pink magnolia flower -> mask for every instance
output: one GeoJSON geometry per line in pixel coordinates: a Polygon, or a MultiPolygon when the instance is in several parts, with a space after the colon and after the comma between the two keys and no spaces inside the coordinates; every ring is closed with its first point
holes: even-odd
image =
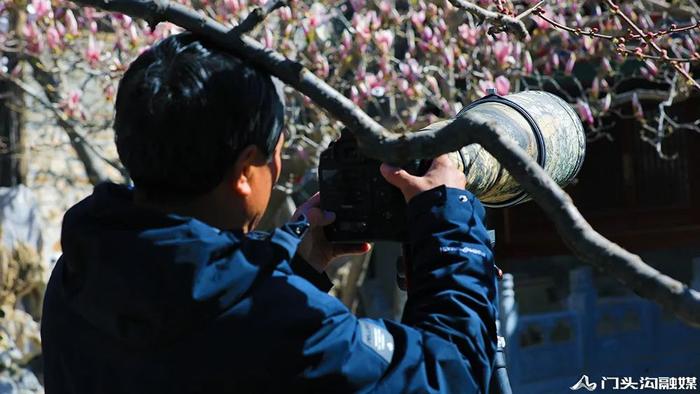
{"type": "Polygon", "coordinates": [[[88,44],[85,53],[85,58],[91,66],[95,66],[99,61],[102,48],[103,44],[102,42],[96,42],[96,41],[93,35],[90,35],[88,39],[88,44]]]}
{"type": "Polygon", "coordinates": [[[278,11],[278,15],[279,15],[281,20],[285,22],[289,22],[292,18],[293,17],[291,8],[287,6],[283,6],[285,7],[281,7],[278,11]]]}
{"type": "Polygon", "coordinates": [[[438,31],[441,33],[439,34],[444,34],[447,32],[448,28],[444,18],[440,18],[438,21],[438,31]]]}
{"type": "Polygon", "coordinates": [[[433,33],[432,29],[428,26],[426,26],[423,31],[421,37],[424,41],[430,41],[433,37],[433,33]]]}
{"type": "Polygon", "coordinates": [[[67,9],[65,16],[65,20],[67,32],[69,34],[72,36],[77,36],[78,34],[78,23],[73,12],[69,9],[68,11],[67,9]]]}
{"type": "Polygon", "coordinates": [[[441,110],[443,111],[443,113],[449,116],[453,116],[454,115],[452,106],[450,105],[449,101],[443,98],[439,102],[441,110]]]}
{"type": "Polygon", "coordinates": [[[399,64],[399,69],[408,80],[412,82],[422,73],[422,69],[418,62],[413,58],[408,58],[405,63],[403,62],[399,64]]]}
{"type": "Polygon", "coordinates": [[[370,27],[374,30],[378,30],[381,26],[381,20],[379,16],[376,12],[372,10],[367,13],[367,17],[369,18],[370,22],[370,27]]]}
{"type": "Polygon", "coordinates": [[[479,86],[483,94],[488,94],[490,89],[496,89],[496,93],[500,95],[506,95],[510,90],[510,82],[505,76],[500,76],[496,78],[495,84],[493,80],[483,80],[479,81],[479,86]]]}
{"type": "Polygon", "coordinates": [[[46,30],[46,37],[47,43],[51,49],[56,49],[60,47],[61,45],[61,37],[58,31],[55,27],[51,26],[46,30]]]}
{"type": "Polygon", "coordinates": [[[468,56],[464,54],[462,54],[458,57],[457,62],[457,64],[459,72],[462,73],[466,71],[469,63],[468,56]]]}
{"type": "Polygon", "coordinates": [[[70,91],[68,97],[63,100],[62,105],[64,113],[68,116],[72,118],[82,116],[82,112],[80,106],[82,95],[82,90],[75,89],[70,91]]]}
{"type": "Polygon", "coordinates": [[[588,36],[584,36],[582,40],[583,42],[583,46],[587,53],[593,55],[595,51],[595,47],[594,42],[592,38],[588,36]]]}
{"type": "Polygon", "coordinates": [[[405,93],[409,88],[410,86],[409,81],[403,78],[399,78],[397,85],[398,89],[403,93],[405,93]]]}
{"type": "Polygon", "coordinates": [[[450,46],[446,47],[443,54],[443,58],[446,66],[451,69],[454,65],[455,61],[454,47],[450,46]]]}
{"type": "Polygon", "coordinates": [[[263,39],[263,43],[266,48],[273,48],[275,44],[275,41],[274,36],[272,32],[269,28],[265,28],[264,31],[263,39]]]}
{"type": "Polygon", "coordinates": [[[507,77],[501,75],[501,76],[497,77],[495,81],[495,86],[498,94],[501,95],[506,95],[510,92],[510,88],[511,86],[510,82],[507,77]]]}
{"type": "Polygon", "coordinates": [[[378,30],[374,35],[374,39],[376,44],[378,48],[381,53],[388,53],[391,48],[393,44],[394,36],[393,32],[390,30],[378,30]]]}
{"type": "Polygon", "coordinates": [[[350,0],[350,3],[354,11],[358,11],[365,7],[366,3],[366,0],[350,0]]]}
{"type": "Polygon", "coordinates": [[[350,99],[355,105],[359,105],[360,103],[360,92],[357,88],[357,86],[351,86],[350,89],[350,99]]]}
{"type": "Polygon", "coordinates": [[[458,32],[461,39],[468,44],[472,46],[476,45],[477,41],[477,29],[472,29],[468,24],[463,24],[458,27],[458,32]]]}
{"type": "Polygon", "coordinates": [[[507,62],[512,50],[512,44],[502,41],[497,41],[493,47],[493,52],[497,62],[499,65],[504,66],[507,62]]]}
{"type": "Polygon", "coordinates": [[[236,0],[224,0],[224,4],[228,11],[232,13],[232,14],[236,14],[240,11],[241,7],[240,1],[236,0]]]}
{"type": "Polygon", "coordinates": [[[46,16],[50,13],[52,9],[50,0],[32,0],[31,4],[27,8],[28,12],[34,15],[38,20],[46,16]]]}
{"type": "Polygon", "coordinates": [[[371,37],[370,23],[369,19],[364,15],[359,14],[361,13],[356,13],[352,20],[352,25],[356,32],[358,37],[365,41],[369,41],[371,37]]]}
{"type": "Polygon", "coordinates": [[[425,12],[421,10],[417,12],[413,12],[410,19],[411,19],[412,23],[417,27],[422,27],[424,24],[426,17],[425,12]]]}
{"type": "Polygon", "coordinates": [[[103,94],[105,98],[108,102],[110,102],[115,98],[116,94],[116,90],[114,85],[110,83],[104,89],[103,94]]]}
{"type": "Polygon", "coordinates": [[[645,64],[646,68],[652,77],[657,75],[658,73],[658,68],[654,62],[650,59],[645,60],[645,64]]]}
{"type": "Polygon", "coordinates": [[[389,1],[385,0],[381,0],[379,4],[379,8],[381,13],[385,15],[386,15],[390,14],[393,9],[393,6],[389,1]]]}
{"type": "Polygon", "coordinates": [[[326,57],[317,53],[314,63],[316,74],[321,78],[328,78],[330,69],[329,63],[326,57]]]}
{"type": "Polygon", "coordinates": [[[129,39],[132,46],[136,46],[137,45],[139,40],[139,36],[137,28],[135,24],[132,24],[129,29],[128,32],[129,39]]]}
{"type": "Polygon", "coordinates": [[[23,37],[27,44],[26,48],[29,53],[34,53],[34,54],[42,52],[44,48],[44,42],[41,35],[39,34],[39,30],[34,21],[26,24],[22,27],[22,31],[23,37]]]}
{"type": "Polygon", "coordinates": [[[433,76],[428,74],[425,78],[426,83],[433,94],[437,96],[441,96],[441,93],[437,79],[433,76]]]}
{"type": "Polygon", "coordinates": [[[567,60],[567,62],[565,65],[565,70],[564,70],[566,74],[571,74],[575,65],[576,61],[576,57],[575,53],[572,52],[567,60]]]}
{"type": "Polygon", "coordinates": [[[63,37],[66,33],[67,32],[64,24],[59,21],[55,21],[55,23],[56,29],[60,37],[63,37]]]}
{"type": "Polygon", "coordinates": [[[523,62],[523,66],[525,73],[525,74],[529,75],[532,74],[533,70],[533,60],[531,55],[529,51],[525,51],[523,62]]]}
{"type": "Polygon", "coordinates": [[[553,53],[551,57],[551,62],[554,69],[558,69],[560,65],[560,59],[558,54],[557,53],[553,53]]]}
{"type": "Polygon", "coordinates": [[[587,102],[579,99],[576,107],[580,117],[582,121],[590,125],[594,124],[594,119],[590,107],[587,102]]]}

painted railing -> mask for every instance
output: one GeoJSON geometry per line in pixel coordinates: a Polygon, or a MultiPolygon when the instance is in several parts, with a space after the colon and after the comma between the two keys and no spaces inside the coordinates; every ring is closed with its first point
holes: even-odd
{"type": "MultiPolygon", "coordinates": [[[[593,282],[592,271],[586,267],[572,271],[570,275],[570,293],[565,311],[528,315],[518,315],[513,276],[507,275],[501,283],[500,331],[506,340],[506,355],[509,375],[514,394],[527,394],[566,393],[584,374],[597,384],[596,392],[615,392],[629,390],[637,392],[660,392],[653,389],[642,390],[641,386],[655,387],[661,379],[694,377],[700,382],[700,330],[691,328],[661,310],[656,304],[635,296],[599,298],[593,282]],[[631,385],[623,390],[619,384],[624,377],[641,384],[631,385]],[[603,379],[606,387],[601,389],[603,379]],[[618,389],[614,390],[616,379],[618,389]]],[[[695,260],[693,285],[700,283],[700,261],[695,260]]],[[[678,392],[700,392],[700,390],[686,389],[678,392]]]]}

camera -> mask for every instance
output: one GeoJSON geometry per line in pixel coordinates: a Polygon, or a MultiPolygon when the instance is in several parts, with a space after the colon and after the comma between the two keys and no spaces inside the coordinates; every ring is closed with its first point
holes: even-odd
{"type": "MultiPolygon", "coordinates": [[[[324,228],[327,238],[334,242],[379,241],[405,241],[407,236],[406,209],[406,202],[400,190],[387,182],[379,171],[381,162],[367,157],[361,153],[354,137],[350,132],[344,131],[339,139],[331,143],[327,149],[321,153],[318,172],[321,197],[321,209],[335,213],[336,217],[335,222],[324,228]]],[[[412,161],[402,167],[410,173],[417,175],[425,172],[430,161],[412,161]]]]}
{"type": "MultiPolygon", "coordinates": [[[[379,172],[380,161],[369,158],[362,154],[354,137],[349,131],[345,131],[320,155],[319,172],[319,183],[321,195],[321,208],[336,213],[336,221],[324,228],[328,240],[335,242],[380,241],[407,241],[406,203],[400,190],[388,183],[379,172]]],[[[571,106],[555,95],[539,91],[527,91],[502,97],[493,93],[475,101],[460,111],[458,117],[469,111],[494,120],[501,126],[499,132],[512,140],[545,170],[559,186],[564,187],[578,174],[584,161],[586,140],[583,125],[571,106]]],[[[466,176],[468,190],[478,197],[485,206],[492,208],[505,208],[525,202],[531,199],[503,166],[480,145],[472,144],[448,154],[455,164],[466,176]]],[[[413,160],[402,167],[412,175],[424,175],[432,160],[413,160]]],[[[421,131],[444,127],[445,120],[431,125],[421,131]]]]}

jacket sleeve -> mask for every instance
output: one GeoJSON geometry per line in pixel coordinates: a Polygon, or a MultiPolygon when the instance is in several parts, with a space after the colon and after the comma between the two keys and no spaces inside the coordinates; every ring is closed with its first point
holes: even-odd
{"type": "Polygon", "coordinates": [[[321,273],[317,272],[299,253],[295,254],[290,263],[290,266],[295,275],[302,277],[315,286],[322,292],[329,292],[333,286],[333,283],[325,272],[321,273]]]}
{"type": "Polygon", "coordinates": [[[488,235],[483,223],[484,210],[479,201],[467,191],[447,188],[443,186],[417,195],[409,204],[410,256],[408,299],[401,324],[387,320],[357,319],[337,300],[307,291],[309,307],[323,316],[315,331],[304,340],[302,361],[305,367],[296,384],[306,392],[344,392],[487,393],[496,346],[496,275],[488,235]]]}

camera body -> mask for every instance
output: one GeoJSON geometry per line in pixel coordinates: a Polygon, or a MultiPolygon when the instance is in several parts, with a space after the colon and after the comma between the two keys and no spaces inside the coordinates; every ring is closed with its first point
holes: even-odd
{"type": "MultiPolygon", "coordinates": [[[[356,140],[350,132],[344,131],[339,139],[331,143],[327,149],[321,153],[319,165],[319,187],[321,195],[321,209],[336,213],[335,222],[324,228],[327,238],[332,242],[385,241],[406,241],[407,235],[406,202],[400,190],[387,182],[381,174],[379,169],[381,162],[367,157],[360,152],[356,140]]],[[[425,161],[413,161],[402,167],[410,173],[419,175],[427,170],[425,161]]]]}

